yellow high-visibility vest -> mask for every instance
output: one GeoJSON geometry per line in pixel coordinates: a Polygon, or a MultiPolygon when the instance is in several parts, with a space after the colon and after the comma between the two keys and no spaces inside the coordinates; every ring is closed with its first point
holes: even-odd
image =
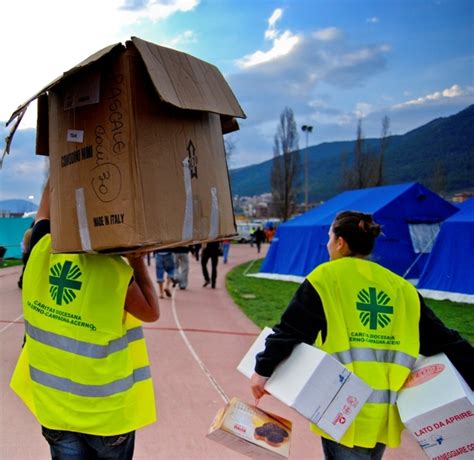
{"type": "MultiPolygon", "coordinates": [[[[327,323],[327,334],[324,344],[319,334],[315,345],[337,359],[347,368],[363,380],[374,390],[369,399],[339,442],[346,446],[372,447],[378,442],[394,447],[399,445],[403,426],[395,404],[397,395],[409,374],[419,353],[419,333],[420,301],[415,288],[407,281],[376,263],[359,258],[346,257],[319,265],[307,278],[321,297],[327,323]]],[[[333,439],[313,424],[310,429],[322,436],[333,439]]]]}
{"type": "Polygon", "coordinates": [[[27,339],[12,377],[11,386],[43,426],[54,429],[106,436],[127,433],[152,423],[156,420],[154,393],[146,345],[140,321],[124,311],[125,298],[132,271],[128,264],[118,256],[91,254],[50,254],[51,240],[49,233],[34,246],[24,275],[23,306],[27,339]]]}

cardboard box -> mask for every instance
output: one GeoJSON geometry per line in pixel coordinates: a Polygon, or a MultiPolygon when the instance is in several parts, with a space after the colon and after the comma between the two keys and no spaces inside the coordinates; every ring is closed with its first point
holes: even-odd
{"type": "MultiPolygon", "coordinates": [[[[307,418],[336,440],[340,440],[373,391],[369,386],[328,354],[316,348],[303,343],[296,346],[289,358],[279,364],[267,382],[265,388],[269,393],[307,418]]],[[[237,368],[241,373],[250,378],[254,371],[255,361],[255,355],[265,349],[265,339],[273,331],[269,328],[265,328],[243,358],[237,368]]]]}
{"type": "Polygon", "coordinates": [[[245,117],[234,95],[217,68],[191,56],[132,37],[126,45],[116,44],[98,52],[58,78],[15,112],[18,116],[34,98],[38,98],[37,154],[50,154],[50,168],[52,243],[54,252],[119,252],[126,248],[131,250],[181,245],[227,237],[236,233],[223,139],[223,133],[239,129],[234,117],[245,117]]]}
{"type": "Polygon", "coordinates": [[[402,421],[428,457],[433,460],[443,460],[451,458],[462,459],[474,459],[474,393],[460,375],[445,354],[439,354],[431,357],[423,357],[418,360],[404,387],[399,393],[397,403],[400,415],[402,421]]]}
{"type": "Polygon", "coordinates": [[[292,423],[288,420],[262,410],[254,406],[233,398],[227,405],[219,410],[208,431],[207,437],[233,450],[253,458],[265,459],[270,458],[288,458],[290,449],[292,431],[292,423]]]}

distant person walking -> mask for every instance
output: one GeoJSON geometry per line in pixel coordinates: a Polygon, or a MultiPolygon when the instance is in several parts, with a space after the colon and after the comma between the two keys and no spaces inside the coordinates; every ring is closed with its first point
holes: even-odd
{"type": "Polygon", "coordinates": [[[253,226],[250,232],[250,245],[252,248],[255,242],[256,242],[255,235],[256,230],[253,226]]]}
{"type": "Polygon", "coordinates": [[[258,255],[261,251],[261,246],[264,241],[265,243],[265,234],[261,227],[257,227],[254,234],[255,242],[257,249],[257,251],[258,255]]]}
{"type": "Polygon", "coordinates": [[[203,287],[207,287],[210,283],[213,290],[216,286],[217,272],[218,259],[219,255],[219,242],[207,242],[203,247],[201,258],[202,274],[203,272],[204,282],[203,287]],[[207,266],[209,259],[211,260],[211,276],[210,278],[207,266]]]}
{"type": "Polygon", "coordinates": [[[30,252],[30,242],[34,221],[29,228],[25,232],[21,244],[22,258],[23,266],[21,274],[17,284],[20,289],[22,289],[24,272],[27,264],[30,252]]]}
{"type": "Polygon", "coordinates": [[[229,239],[227,240],[223,240],[222,243],[222,247],[223,263],[227,265],[230,250],[231,240],[229,239]]]}
{"type": "Polygon", "coordinates": [[[197,262],[198,261],[199,261],[200,252],[202,247],[202,244],[195,244],[191,246],[191,251],[194,256],[197,262]]]}
{"type": "Polygon", "coordinates": [[[186,289],[188,285],[189,263],[189,258],[190,246],[181,246],[173,249],[175,265],[175,281],[177,281],[180,289],[182,290],[186,289]]]}
{"type": "Polygon", "coordinates": [[[172,297],[171,287],[175,285],[175,266],[173,254],[170,250],[164,250],[155,252],[156,274],[157,281],[159,288],[160,298],[164,298],[164,293],[168,297],[172,297]]]}

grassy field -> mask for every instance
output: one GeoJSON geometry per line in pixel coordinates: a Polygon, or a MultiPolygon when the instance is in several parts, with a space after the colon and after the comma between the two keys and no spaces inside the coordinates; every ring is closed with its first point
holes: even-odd
{"type": "Polygon", "coordinates": [[[0,268],[8,267],[13,266],[22,265],[22,260],[20,259],[4,259],[2,263],[0,263],[0,268]]]}
{"type": "MultiPolygon", "coordinates": [[[[272,326],[279,321],[281,314],[291,299],[298,286],[296,283],[269,280],[244,276],[248,273],[254,273],[258,272],[263,259],[237,266],[227,274],[226,287],[235,302],[247,316],[259,327],[272,326]]],[[[436,314],[447,326],[460,332],[460,334],[474,344],[474,305],[462,303],[455,303],[448,301],[437,301],[426,298],[426,302],[436,314]]]]}

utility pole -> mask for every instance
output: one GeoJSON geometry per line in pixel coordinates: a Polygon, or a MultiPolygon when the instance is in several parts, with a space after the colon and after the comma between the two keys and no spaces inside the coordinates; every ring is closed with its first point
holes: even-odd
{"type": "Polygon", "coordinates": [[[313,126],[307,125],[303,125],[302,127],[302,131],[306,133],[306,139],[305,160],[304,168],[305,178],[305,186],[304,184],[305,192],[305,211],[309,210],[308,209],[308,137],[309,133],[311,133],[313,129],[313,126]]]}

